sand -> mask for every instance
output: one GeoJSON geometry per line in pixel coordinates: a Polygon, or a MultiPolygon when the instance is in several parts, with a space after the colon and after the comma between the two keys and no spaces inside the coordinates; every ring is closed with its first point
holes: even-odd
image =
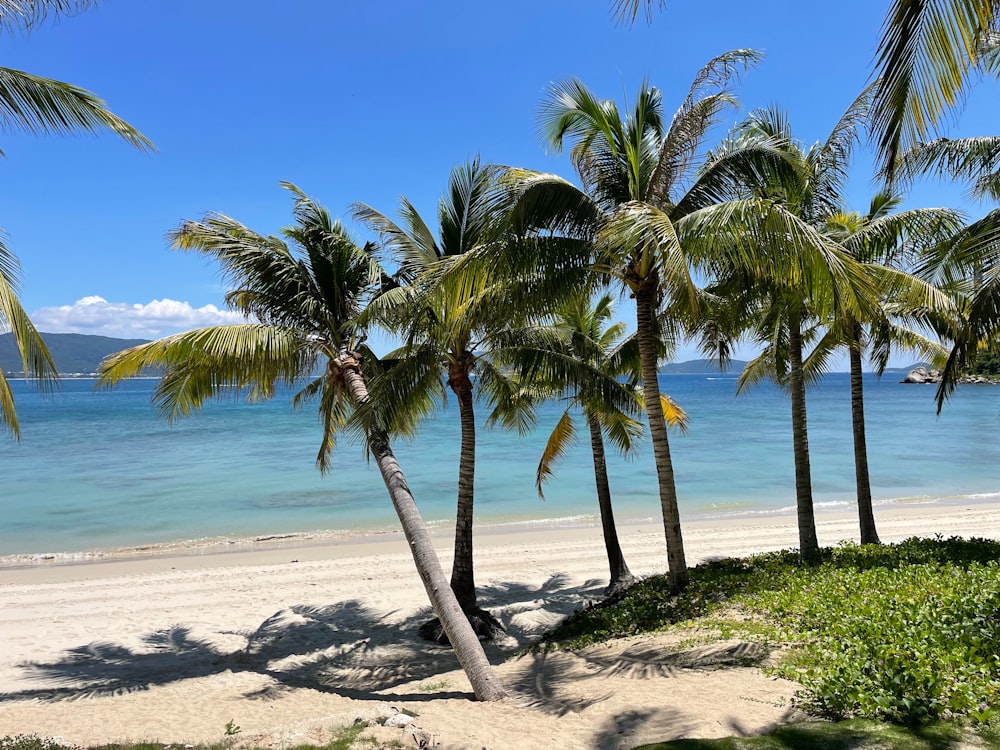
{"type": "MultiPolygon", "coordinates": [[[[599,526],[587,523],[480,529],[475,559],[482,602],[508,627],[510,638],[487,651],[511,697],[497,704],[476,703],[451,651],[418,640],[415,629],[429,616],[426,597],[400,535],[289,543],[282,540],[196,549],[170,554],[137,551],[86,562],[0,560],[0,734],[33,733],[83,745],[129,740],[187,743],[232,742],[285,748],[306,742],[322,742],[354,720],[417,714],[405,727],[376,727],[365,732],[382,743],[399,742],[402,747],[479,748],[626,748],[662,739],[755,734],[799,716],[791,703],[797,684],[765,675],[758,646],[735,641],[692,647],[679,635],[647,635],[574,651],[520,656],[516,653],[567,614],[601,597],[607,574],[599,526]],[[240,731],[227,739],[227,723],[240,731]]],[[[1000,503],[954,504],[938,503],[882,507],[878,513],[879,531],[886,542],[917,535],[1000,536],[1000,503]]],[[[789,547],[797,537],[794,516],[688,522],[684,533],[689,562],[789,547]]],[[[661,572],[665,565],[662,528],[653,520],[622,524],[619,531],[629,565],[640,576],[661,572]]],[[[821,545],[857,538],[855,517],[839,512],[818,515],[821,545]]],[[[435,536],[446,571],[450,563],[449,538],[443,530],[435,536]]]]}

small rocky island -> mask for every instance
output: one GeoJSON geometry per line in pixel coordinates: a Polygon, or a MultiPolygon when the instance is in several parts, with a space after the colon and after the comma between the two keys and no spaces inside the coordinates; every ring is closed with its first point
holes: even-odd
{"type": "MultiPolygon", "coordinates": [[[[929,384],[937,384],[941,382],[942,374],[940,369],[932,369],[922,366],[918,366],[908,372],[906,376],[899,382],[904,383],[929,384]]],[[[1000,381],[995,377],[983,375],[967,375],[961,377],[958,382],[962,384],[998,384],[1000,381]]]]}

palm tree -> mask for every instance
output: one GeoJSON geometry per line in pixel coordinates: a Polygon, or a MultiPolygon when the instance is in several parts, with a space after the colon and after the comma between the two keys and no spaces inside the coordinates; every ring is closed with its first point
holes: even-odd
{"type": "Polygon", "coordinates": [[[857,317],[870,308],[871,284],[860,266],[843,249],[819,231],[828,217],[840,209],[850,154],[855,140],[857,123],[863,119],[867,104],[864,94],[846,112],[825,142],[806,148],[792,137],[789,123],[781,112],[773,109],[753,112],[709,161],[708,170],[716,160],[724,160],[729,151],[755,141],[776,145],[785,153],[784,169],[772,172],[761,171],[752,181],[740,176],[729,185],[730,198],[749,197],[768,203],[788,223],[785,231],[740,233],[717,222],[713,231],[695,230],[706,237],[700,241],[734,246],[757,245],[756,252],[764,254],[752,262],[742,253],[727,256],[715,266],[713,292],[738,311],[735,317],[763,349],[745,369],[738,380],[738,392],[766,377],[789,389],[791,403],[797,515],[800,554],[809,560],[818,552],[811,484],[805,387],[810,371],[804,367],[804,354],[820,323],[839,308],[857,317]]]}
{"type": "Polygon", "coordinates": [[[571,160],[584,185],[582,191],[555,176],[516,173],[524,199],[537,213],[555,216],[550,225],[598,249],[597,268],[610,276],[635,302],[642,385],[652,441],[667,550],[670,584],[681,589],[688,580],[670,445],[657,381],[658,337],[665,327],[658,318],[668,304],[677,318],[695,313],[702,303],[674,224],[714,200],[711,184],[719,175],[695,175],[702,140],[723,110],[734,103],[728,85],[761,56],[753,50],[735,50],[711,60],[697,75],[679,110],[668,123],[660,91],[644,83],[627,115],[623,117],[614,101],[599,99],[579,80],[569,80],[551,88],[542,109],[541,126],[546,140],[558,150],[569,144],[571,160]]]}
{"type": "MultiPolygon", "coordinates": [[[[496,169],[475,159],[453,169],[445,197],[438,204],[437,238],[412,204],[403,198],[399,223],[365,204],[355,203],[354,216],[379,233],[384,244],[399,264],[399,277],[410,284],[391,305],[381,307],[391,329],[405,338],[405,345],[385,358],[397,364],[372,383],[373,408],[385,407],[398,417],[421,418],[444,401],[447,388],[457,399],[461,433],[457,490],[456,530],[451,585],[461,607],[482,637],[494,639],[505,633],[501,624],[478,604],[474,573],[473,535],[476,447],[476,391],[493,400],[512,391],[505,375],[489,362],[490,341],[516,324],[517,311],[506,300],[508,285],[494,282],[483,286],[469,285],[458,275],[448,273],[468,255],[476,252],[493,239],[502,216],[494,196],[496,169]]],[[[440,639],[440,626],[432,620],[420,632],[430,639],[440,639]]]]}
{"type": "MultiPolygon", "coordinates": [[[[107,110],[103,102],[91,93],[73,86],[8,68],[0,68],[0,126],[7,131],[47,134],[66,134],[79,131],[92,132],[107,128],[141,150],[152,149],[152,144],[131,126],[107,110]]],[[[0,228],[0,329],[10,330],[21,357],[24,376],[37,378],[43,389],[51,388],[58,378],[54,362],[42,338],[18,300],[19,264],[16,255],[4,241],[5,237],[0,228]]],[[[69,14],[84,10],[94,4],[89,0],[0,0],[0,31],[27,31],[48,17],[69,14]]],[[[0,422],[16,439],[21,437],[12,390],[4,374],[0,371],[0,422]]]]}
{"type": "Polygon", "coordinates": [[[827,218],[824,233],[843,247],[856,260],[864,264],[881,294],[884,303],[873,308],[874,316],[864,321],[849,310],[838,307],[826,334],[813,352],[805,366],[822,370],[826,359],[837,347],[846,346],[849,357],[853,438],[861,544],[879,544],[873,510],[866,442],[862,361],[866,352],[870,352],[876,373],[881,376],[887,366],[892,347],[898,345],[917,350],[930,358],[941,358],[942,346],[916,331],[913,326],[926,326],[928,316],[943,313],[950,307],[950,300],[931,285],[905,272],[905,268],[912,268],[923,247],[932,247],[952,237],[959,229],[961,220],[958,212],[947,209],[925,208],[893,213],[902,201],[901,196],[880,192],[873,197],[868,213],[837,212],[827,218]]]}
{"type": "MultiPolygon", "coordinates": [[[[494,355],[529,380],[533,393],[566,398],[567,406],[550,435],[536,472],[536,485],[539,495],[543,498],[543,484],[554,472],[557,463],[575,437],[574,411],[580,410],[589,431],[602,529],[610,570],[608,595],[623,590],[635,581],[622,552],[615,525],[607,467],[605,441],[609,441],[624,455],[634,454],[643,431],[641,423],[635,420],[643,410],[642,398],[636,386],[639,370],[636,342],[634,336],[623,341],[625,323],[608,325],[614,310],[612,297],[606,293],[593,302],[589,290],[579,291],[556,310],[551,325],[537,327],[525,343],[494,355]]],[[[669,423],[686,429],[686,415],[672,400],[662,395],[662,403],[669,423]]]]}
{"type": "MultiPolygon", "coordinates": [[[[283,231],[284,238],[260,235],[230,217],[212,213],[203,222],[186,221],[170,235],[176,248],[199,252],[218,260],[234,289],[225,298],[231,307],[261,322],[205,328],[174,335],[112,355],[101,366],[99,384],[110,386],[151,366],[166,368],[153,397],[169,419],[188,414],[215,396],[244,392],[252,399],[272,398],[278,384],[295,385],[308,378],[293,398],[296,406],[317,397],[323,430],[317,460],[320,471],[327,471],[338,432],[350,427],[349,415],[370,401],[365,379],[377,361],[363,344],[364,332],[357,324],[358,314],[386,277],[367,244],[360,248],[326,211],[291,184],[283,184],[295,197],[294,224],[283,231]],[[312,377],[317,365],[322,364],[322,374],[312,377]]],[[[429,535],[391,448],[385,427],[373,420],[352,424],[363,436],[370,455],[374,457],[398,515],[426,591],[479,700],[496,700],[505,695],[478,641],[449,589],[429,535]]]]}

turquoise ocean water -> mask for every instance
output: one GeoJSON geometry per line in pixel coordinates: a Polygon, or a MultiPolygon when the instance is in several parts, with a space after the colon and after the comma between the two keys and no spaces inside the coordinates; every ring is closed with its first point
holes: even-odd
{"type": "MultiPolygon", "coordinates": [[[[339,444],[332,472],[322,477],[313,464],[320,434],[315,409],[292,410],[286,393],[267,403],[220,402],[174,424],[166,424],[149,401],[155,380],[134,380],[111,391],[94,391],[92,380],[65,380],[58,394],[41,397],[30,383],[13,382],[24,440],[0,442],[4,489],[0,502],[0,556],[92,551],[222,537],[241,538],[325,531],[395,530],[399,527],[375,467],[366,464],[359,445],[339,444]]],[[[784,393],[768,383],[736,398],[734,376],[666,375],[660,384],[691,416],[688,433],[671,432],[682,518],[733,516],[782,512],[794,504],[789,401],[784,393]]],[[[962,386],[938,417],[933,404],[933,386],[903,385],[891,376],[866,382],[869,452],[874,496],[878,502],[972,502],[1000,497],[1000,386],[962,386]]],[[[552,403],[540,411],[538,428],[530,436],[483,428],[479,431],[476,495],[478,523],[535,523],[597,514],[589,442],[583,434],[539,500],[533,484],[539,454],[563,407],[552,403]]],[[[855,501],[847,374],[830,374],[807,394],[815,500],[823,507],[847,506],[855,501]]],[[[426,520],[447,525],[454,516],[459,430],[455,404],[430,420],[415,441],[394,446],[426,520]]],[[[620,516],[660,518],[649,442],[632,462],[609,456],[613,496],[620,516]]]]}

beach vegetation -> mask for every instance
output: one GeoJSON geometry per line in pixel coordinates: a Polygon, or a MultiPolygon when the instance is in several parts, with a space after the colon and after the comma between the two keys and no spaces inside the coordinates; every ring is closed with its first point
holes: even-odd
{"type": "Polygon", "coordinates": [[[1000,377],[1000,353],[988,352],[978,352],[969,369],[970,374],[983,375],[994,377],[1000,377]]]}
{"type": "Polygon", "coordinates": [[[796,722],[782,725],[761,736],[711,739],[685,739],[642,745],[634,750],[953,750],[957,748],[979,748],[995,746],[997,735],[990,727],[972,727],[943,722],[919,727],[904,727],[862,719],[853,719],[839,722],[820,721],[796,722]]]}
{"type": "Polygon", "coordinates": [[[770,670],[801,684],[795,703],[820,717],[839,719],[858,717],[910,726],[960,718],[976,723],[992,724],[1000,703],[1000,564],[1000,542],[981,539],[911,539],[892,545],[847,545],[820,549],[813,563],[790,551],[714,561],[692,568],[690,585],[681,593],[673,591],[665,577],[646,579],[617,596],[573,615],[543,639],[535,648],[574,647],[667,628],[720,630],[770,646],[775,657],[770,670]]]}
{"type": "Polygon", "coordinates": [[[67,745],[53,738],[39,736],[32,734],[20,734],[16,735],[8,735],[0,737],[0,750],[76,750],[73,746],[67,745]]]}
{"type": "Polygon", "coordinates": [[[370,401],[366,381],[380,361],[364,344],[365,331],[358,320],[368,301],[391,282],[375,255],[373,244],[359,245],[326,210],[291,183],[283,183],[294,199],[294,223],[282,230],[282,236],[262,235],[230,217],[214,212],[201,221],[186,220],[170,236],[176,248],[203,254],[219,262],[232,288],[225,300],[253,322],[196,329],[137,346],[108,357],[100,367],[98,387],[111,387],[151,366],[165,368],[153,397],[168,420],[188,415],[213,398],[242,393],[249,400],[271,399],[279,385],[298,388],[292,403],[297,407],[316,401],[323,432],[316,461],[320,471],[327,471],[338,433],[347,431],[359,436],[378,468],[398,516],[425,589],[478,699],[497,700],[506,694],[447,583],[427,528],[390,445],[389,427],[372,419],[353,423],[350,415],[370,401]]]}

